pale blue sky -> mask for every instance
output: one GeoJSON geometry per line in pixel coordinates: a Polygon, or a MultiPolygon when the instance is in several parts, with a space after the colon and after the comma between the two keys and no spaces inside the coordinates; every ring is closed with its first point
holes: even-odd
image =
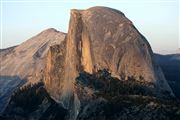
{"type": "MultiPolygon", "coordinates": [[[[1,27],[2,29],[2,33],[1,48],[4,48],[19,44],[30,38],[35,35],[44,30],[48,28],[55,28],[60,31],[67,32],[70,14],[70,9],[84,9],[95,6],[105,6],[117,9],[123,12],[134,24],[139,31],[146,37],[154,51],[155,52],[166,54],[167,53],[174,53],[177,49],[179,45],[178,41],[179,41],[179,15],[179,7],[178,0],[174,0],[173,2],[166,0],[163,3],[162,0],[156,1],[150,1],[144,0],[131,2],[126,0],[122,1],[105,1],[107,0],[97,2],[97,1],[88,2],[88,0],[74,1],[76,0],[65,0],[61,2],[40,2],[40,0],[35,2],[29,2],[31,1],[23,2],[19,1],[9,2],[3,0],[1,9],[2,15],[2,23],[1,27]]],[[[8,1],[14,1],[10,0],[8,1]]]]}

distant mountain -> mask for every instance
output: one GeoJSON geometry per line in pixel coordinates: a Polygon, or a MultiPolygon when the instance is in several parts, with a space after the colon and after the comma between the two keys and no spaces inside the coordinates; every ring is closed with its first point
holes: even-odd
{"type": "Polygon", "coordinates": [[[154,54],[155,58],[161,67],[165,76],[168,81],[168,82],[172,89],[175,95],[179,98],[180,98],[180,54],[172,54],[166,55],[154,54]]]}
{"type": "Polygon", "coordinates": [[[6,105],[8,100],[11,95],[16,89],[24,84],[28,84],[29,83],[33,84],[38,82],[43,79],[42,78],[42,70],[44,69],[46,60],[47,53],[49,49],[49,47],[56,44],[60,44],[64,39],[65,38],[65,34],[56,30],[52,28],[51,28],[42,32],[28,40],[21,44],[17,46],[12,47],[5,49],[1,49],[0,52],[0,103],[0,114],[6,105]]]}

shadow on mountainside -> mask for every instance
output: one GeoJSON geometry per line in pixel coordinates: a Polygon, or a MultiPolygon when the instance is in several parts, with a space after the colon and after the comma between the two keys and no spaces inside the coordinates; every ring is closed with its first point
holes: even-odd
{"type": "Polygon", "coordinates": [[[26,80],[22,80],[19,76],[0,76],[0,114],[1,114],[7,105],[11,96],[13,93],[15,91],[21,86],[25,83],[26,83],[26,80]]]}
{"type": "Polygon", "coordinates": [[[162,55],[158,54],[154,54],[155,59],[162,69],[163,73],[164,73],[165,77],[167,80],[174,93],[176,97],[180,99],[180,55],[178,54],[162,55]]]}

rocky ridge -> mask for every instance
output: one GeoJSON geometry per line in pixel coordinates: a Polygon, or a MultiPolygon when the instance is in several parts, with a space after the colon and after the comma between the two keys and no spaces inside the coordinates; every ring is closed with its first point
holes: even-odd
{"type": "Polygon", "coordinates": [[[5,49],[1,49],[0,52],[0,102],[0,108],[1,106],[0,113],[4,110],[4,109],[8,102],[10,97],[15,90],[20,87],[21,87],[26,84],[34,84],[42,80],[43,78],[43,70],[46,64],[46,60],[47,54],[48,51],[50,46],[61,44],[65,37],[65,33],[60,32],[54,29],[55,28],[52,28],[45,30],[37,35],[28,40],[21,44],[20,45],[5,49]]]}

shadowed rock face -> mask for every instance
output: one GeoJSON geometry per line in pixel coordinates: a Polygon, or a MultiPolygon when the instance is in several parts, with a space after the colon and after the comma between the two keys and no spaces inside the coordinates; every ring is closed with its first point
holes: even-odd
{"type": "Polygon", "coordinates": [[[23,85],[26,81],[21,79],[17,76],[0,76],[0,114],[1,114],[7,105],[9,101],[9,99],[14,92],[18,87],[23,85]]]}
{"type": "MultiPolygon", "coordinates": [[[[74,91],[74,82],[76,78],[81,71],[92,73],[100,69],[108,69],[112,74],[114,76],[127,79],[129,75],[130,76],[134,76],[137,80],[154,84],[158,95],[162,92],[166,91],[173,95],[173,94],[160,68],[154,61],[152,55],[152,51],[150,46],[147,41],[138,31],[134,26],[131,21],[126,18],[124,14],[119,11],[113,9],[102,7],[95,7],[85,10],[71,10],[71,15],[67,37],[65,43],[65,51],[62,55],[63,60],[61,60],[60,53],[55,53],[49,52],[48,58],[55,58],[50,60],[47,65],[45,81],[46,88],[54,98],[58,101],[62,101],[66,109],[71,109],[71,110],[74,115],[73,120],[76,116],[77,112],[78,114],[79,102],[74,91]],[[59,67],[60,70],[57,69],[60,64],[66,67],[59,67]],[[49,75],[50,71],[54,71],[54,74],[50,74],[49,75]],[[62,74],[61,78],[57,77],[62,74]],[[52,88],[56,91],[58,89],[55,93],[52,88]],[[59,79],[61,81],[56,81],[59,79]],[[60,58],[57,60],[55,59],[60,58]]],[[[55,48],[53,51],[61,49],[61,45],[59,48],[55,48]]]]}

